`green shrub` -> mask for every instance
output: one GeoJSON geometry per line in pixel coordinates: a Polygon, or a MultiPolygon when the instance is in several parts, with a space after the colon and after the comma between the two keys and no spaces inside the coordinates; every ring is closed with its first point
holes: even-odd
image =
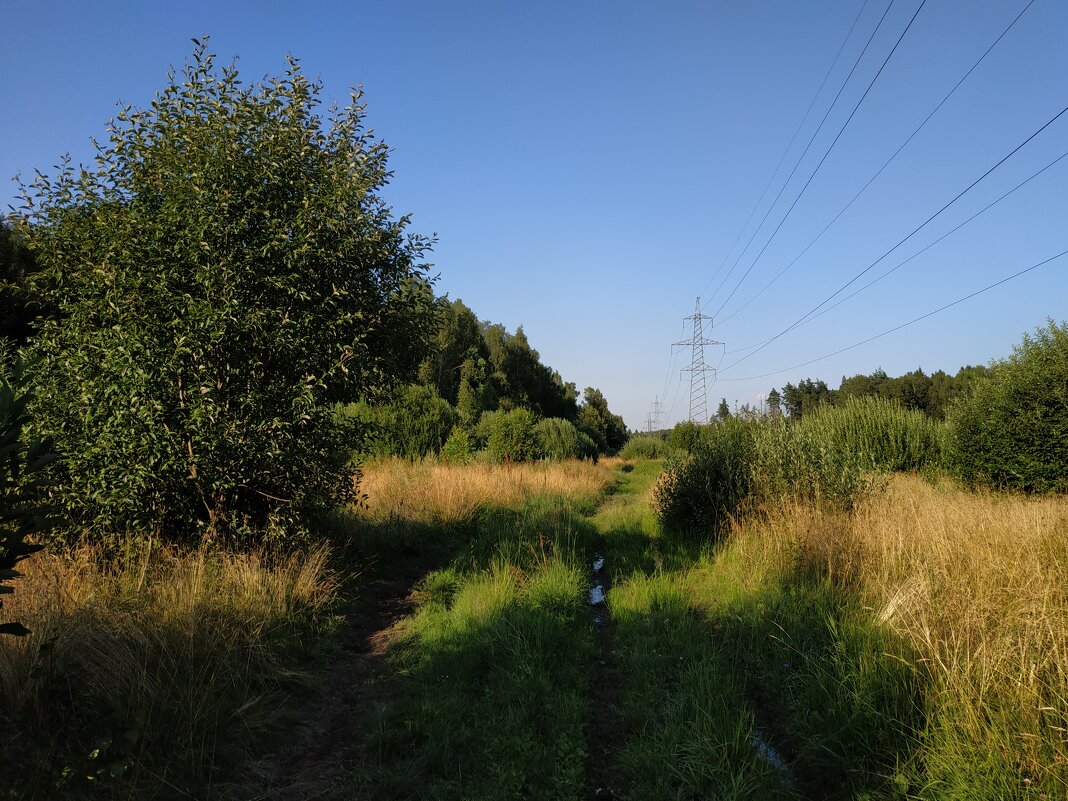
{"type": "Polygon", "coordinates": [[[772,421],[731,418],[702,429],[691,454],[674,456],[668,462],[654,491],[654,507],[662,522],[674,528],[706,532],[715,537],[722,533],[725,522],[754,504],[771,502],[792,496],[806,498],[846,509],[866,487],[865,469],[872,467],[857,451],[834,442],[827,434],[829,427],[822,428],[807,421],[792,422],[783,418],[772,421]]]}
{"type": "Polygon", "coordinates": [[[696,448],[701,436],[701,427],[696,423],[692,421],[685,421],[676,424],[670,432],[668,440],[668,444],[672,449],[692,453],[696,448]]]}
{"type": "MultiPolygon", "coordinates": [[[[7,580],[21,577],[16,567],[21,561],[41,549],[41,545],[27,543],[24,538],[45,529],[45,521],[36,504],[38,491],[44,487],[34,475],[54,459],[46,443],[38,442],[26,443],[22,441],[23,428],[29,420],[26,410],[30,397],[20,365],[15,365],[8,378],[6,366],[0,363],[0,595],[13,593],[13,588],[6,585],[7,580]]],[[[0,622],[0,634],[22,635],[28,632],[22,624],[0,622]]],[[[0,609],[4,601],[0,597],[0,609]]]]}
{"type": "Polygon", "coordinates": [[[625,459],[655,459],[664,458],[672,454],[674,450],[666,441],[654,436],[635,436],[630,439],[620,452],[620,456],[625,459]]]}
{"type": "Polygon", "coordinates": [[[954,404],[947,417],[948,432],[947,445],[949,466],[968,483],[1029,492],[1062,492],[1068,490],[1068,324],[1050,322],[1024,338],[1008,359],[994,363],[991,372],[973,383],[968,393],[954,404]]]}
{"type": "Polygon", "coordinates": [[[674,528],[707,531],[714,536],[720,533],[723,525],[749,496],[753,486],[759,424],[732,418],[710,428],[707,436],[697,440],[692,454],[672,456],[654,490],[654,508],[662,522],[674,528]]]}
{"type": "Polygon", "coordinates": [[[493,417],[487,443],[487,450],[492,461],[508,460],[514,462],[527,461],[539,458],[541,454],[535,432],[535,417],[530,410],[521,407],[505,412],[499,412],[493,417]]]}
{"type": "Polygon", "coordinates": [[[782,418],[759,425],[755,442],[753,490],[760,503],[774,502],[792,496],[824,503],[840,508],[849,508],[859,493],[866,487],[865,472],[873,466],[854,449],[836,443],[827,437],[825,430],[811,423],[818,413],[797,422],[782,418]]]}
{"type": "Polygon", "coordinates": [[[398,390],[389,404],[371,405],[365,401],[340,407],[338,413],[350,422],[351,442],[357,452],[380,457],[393,456],[416,460],[439,452],[459,419],[457,412],[448,402],[438,396],[436,390],[431,386],[412,384],[398,390]]]}
{"type": "Polygon", "coordinates": [[[546,418],[541,420],[536,424],[534,429],[539,449],[543,456],[550,459],[561,460],[579,458],[583,455],[580,440],[580,433],[571,422],[560,418],[546,418]]]}
{"type": "Polygon", "coordinates": [[[473,452],[473,447],[471,439],[466,429],[456,425],[452,430],[441,449],[441,455],[447,462],[455,464],[467,464],[472,460],[473,452]]]}
{"type": "Polygon", "coordinates": [[[420,260],[428,242],[406,233],[407,219],[395,218],[380,194],[389,176],[387,146],[369,135],[360,94],[327,117],[319,109],[321,86],[304,76],[293,58],[284,73],[247,86],[233,67],[216,68],[213,56],[198,43],[193,62],[174,72],[148,108],[120,110],[92,167],[77,168],[65,161],[54,178],[41,174],[24,190],[25,222],[55,316],[43,321],[34,338],[34,429],[54,439],[65,466],[55,497],[69,515],[70,530],[156,529],[165,537],[197,541],[206,534],[247,540],[299,527],[306,511],[331,505],[353,492],[345,437],[331,406],[345,397],[359,397],[412,368],[425,348],[432,298],[420,260]]]}

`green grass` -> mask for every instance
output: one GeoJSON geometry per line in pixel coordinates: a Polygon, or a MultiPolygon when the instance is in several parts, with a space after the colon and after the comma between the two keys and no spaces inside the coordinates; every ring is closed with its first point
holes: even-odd
{"type": "Polygon", "coordinates": [[[528,500],[520,509],[490,509],[481,513],[470,541],[447,568],[430,573],[418,587],[418,609],[402,623],[398,639],[387,654],[389,675],[378,688],[364,725],[366,767],[356,788],[360,798],[574,799],[581,793],[585,776],[589,672],[596,650],[585,604],[587,581],[585,555],[593,531],[585,515],[590,505],[542,495],[528,500]]]}
{"type": "Polygon", "coordinates": [[[623,798],[643,800],[707,798],[724,799],[772,799],[793,797],[779,772],[754,748],[755,720],[744,695],[744,685],[730,665],[722,643],[693,602],[689,589],[681,579],[707,546],[695,539],[662,531],[648,501],[649,490],[660,471],[660,462],[640,462],[618,482],[618,490],[594,517],[614,583],[607,596],[611,617],[611,655],[619,681],[616,700],[618,730],[609,775],[616,778],[611,790],[623,798]]]}

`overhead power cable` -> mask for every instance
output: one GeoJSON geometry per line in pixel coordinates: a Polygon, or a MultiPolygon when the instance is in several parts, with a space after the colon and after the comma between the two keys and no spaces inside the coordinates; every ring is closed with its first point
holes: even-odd
{"type": "Polygon", "coordinates": [[[706,285],[705,290],[718,278],[729,258],[767,194],[782,165],[797,139],[815,104],[838,62],[845,47],[853,33],[870,0],[865,0],[861,7],[822,80],[802,118],[763,189],[756,203],[755,203],[715,273],[706,285]]]}
{"type": "MultiPolygon", "coordinates": [[[[1068,157],[1068,150],[1047,164],[951,229],[912,255],[882,273],[878,276],[835,303],[803,319],[796,327],[804,325],[820,317],[841,305],[869,287],[878,282],[932,248],[981,215],[1063,160],[1068,157]]],[[[734,350],[726,353],[737,353],[751,350],[772,340],[770,338],[759,343],[734,350]]]]}
{"type": "Polygon", "coordinates": [[[986,286],[967,295],[880,333],[867,338],[861,341],[813,359],[782,369],[744,378],[718,378],[723,381],[743,381],[756,380],[776,375],[813,364],[856,348],[900,330],[962,303],[1043,266],[1068,254],[1068,248],[1057,254],[986,286]]]}
{"type": "Polygon", "coordinates": [[[750,353],[740,358],[724,369],[729,370],[751,357],[799,325],[881,262],[894,251],[926,226],[1009,159],[1068,111],[1068,106],[1065,107],[1001,159],[940,208],[873,262],[859,272],[830,295],[808,311],[790,325],[766,341],[750,353]]]}
{"type": "Polygon", "coordinates": [[[704,305],[704,309],[710,304],[723,285],[737,267],[743,255],[749,248],[756,236],[762,228],[798,169],[844,90],[845,89],[887,16],[895,0],[890,1],[865,44],[813,134],[772,202],[747,242],[740,252],[729,270],[724,276],[704,305]]]}
{"type": "Polygon", "coordinates": [[[805,247],[801,252],[755,294],[739,307],[725,317],[719,319],[720,325],[734,317],[757,299],[802,257],[838,220],[886,169],[925,126],[930,120],[979,66],[1033,4],[1037,0],[1030,0],[980,57],[957,82],[941,100],[928,114],[897,149],[854,195],[846,204],[805,247]]]}
{"type": "Polygon", "coordinates": [[[923,0],[919,6],[886,57],[859,100],[818,163],[782,218],[749,267],[736,284],[729,295],[720,305],[713,316],[717,315],[730,300],[744,281],[748,276],[792,212],[839,140],[902,41],[927,1],[923,0]]]}

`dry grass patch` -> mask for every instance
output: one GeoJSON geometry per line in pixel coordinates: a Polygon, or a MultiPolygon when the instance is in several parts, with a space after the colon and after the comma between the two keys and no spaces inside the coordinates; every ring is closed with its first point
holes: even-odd
{"type": "MultiPolygon", "coordinates": [[[[927,724],[921,758],[936,798],[987,798],[1033,787],[1035,797],[1060,798],[1068,791],[1068,496],[1038,497],[968,492],[947,484],[934,486],[916,475],[894,475],[882,491],[865,499],[851,513],[825,514],[807,504],[786,504],[759,521],[751,520],[735,526],[726,558],[737,567],[735,579],[753,592],[768,581],[790,584],[799,573],[830,582],[869,609],[872,621],[905,639],[905,654],[923,681],[927,724]]],[[[716,589],[709,564],[692,573],[690,580],[707,594],[716,589]]]]}
{"type": "Polygon", "coordinates": [[[480,507],[496,506],[514,508],[535,496],[553,495],[593,502],[613,479],[619,459],[602,459],[596,464],[586,461],[520,463],[511,465],[483,464],[454,465],[427,462],[413,463],[397,459],[375,462],[364,468],[360,488],[367,496],[367,516],[376,522],[394,518],[436,524],[469,521],[480,507]]]}
{"type": "Polygon", "coordinates": [[[119,556],[106,556],[99,546],[82,545],[67,553],[42,553],[27,561],[15,594],[8,597],[4,609],[34,632],[25,639],[0,638],[0,748],[21,758],[18,778],[28,797],[49,797],[58,789],[115,783],[134,795],[153,787],[211,797],[218,770],[243,759],[256,734],[277,718],[287,689],[291,689],[308,636],[328,618],[339,587],[325,545],[283,558],[178,549],[143,540],[130,542],[119,556]]]}

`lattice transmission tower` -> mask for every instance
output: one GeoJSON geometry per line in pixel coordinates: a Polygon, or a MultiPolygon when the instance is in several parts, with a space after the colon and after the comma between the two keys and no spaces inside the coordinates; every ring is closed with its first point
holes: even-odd
{"type": "Polygon", "coordinates": [[[711,325],[713,317],[702,314],[700,296],[696,298],[695,313],[684,318],[693,323],[691,339],[673,343],[673,347],[689,347],[691,351],[691,365],[682,372],[690,372],[690,394],[688,420],[700,423],[708,423],[707,400],[707,387],[706,374],[710,372],[715,373],[715,369],[705,365],[704,348],[711,345],[721,345],[725,343],[705,338],[703,330],[706,319],[711,325]]]}
{"type": "Polygon", "coordinates": [[[657,395],[651,405],[650,413],[646,421],[646,430],[649,434],[662,428],[662,413],[663,403],[660,401],[657,395]]]}

